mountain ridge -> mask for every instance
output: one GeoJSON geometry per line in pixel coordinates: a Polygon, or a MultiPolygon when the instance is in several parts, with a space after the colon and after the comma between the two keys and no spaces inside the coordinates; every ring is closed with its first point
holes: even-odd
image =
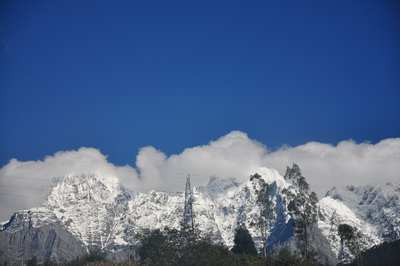
{"type": "MultiPolygon", "coordinates": [[[[140,243],[138,236],[142,231],[149,229],[179,228],[183,211],[183,193],[160,192],[156,191],[142,192],[128,192],[115,178],[90,175],[67,176],[55,183],[44,205],[40,208],[34,208],[21,213],[45,213],[36,220],[42,226],[57,224],[74,237],[87,252],[92,248],[98,248],[108,252],[112,258],[124,259],[137,256],[134,250],[140,243]]],[[[255,169],[251,174],[251,178],[241,183],[234,179],[211,178],[206,186],[193,188],[195,221],[201,233],[216,242],[232,247],[235,227],[245,225],[253,238],[258,249],[262,249],[264,238],[259,229],[260,214],[263,206],[260,202],[260,192],[268,188],[268,198],[272,203],[266,226],[267,245],[270,249],[285,245],[295,248],[297,244],[294,223],[295,216],[290,210],[289,204],[301,191],[302,173],[296,164],[282,176],[277,171],[266,168],[255,169]]],[[[362,249],[366,249],[387,239],[388,234],[396,238],[400,232],[400,215],[396,215],[400,189],[392,184],[393,187],[384,189],[373,189],[354,187],[344,188],[346,190],[332,189],[317,203],[319,219],[310,234],[316,249],[322,254],[320,259],[330,264],[336,263],[340,252],[340,241],[336,228],[341,223],[347,223],[361,229],[362,249]],[[357,206],[362,198],[367,198],[362,202],[371,208],[386,206],[386,210],[381,208],[381,215],[370,217],[357,206]],[[379,227],[384,216],[391,226],[379,227]]],[[[15,230],[28,233],[24,227],[11,220],[1,225],[0,236],[7,241],[15,230]]],[[[10,247],[6,246],[0,258],[4,260],[10,247]]],[[[351,251],[345,248],[344,252],[349,259],[354,257],[351,251]]],[[[48,252],[39,259],[43,260],[52,253],[48,252]]],[[[52,258],[60,260],[59,255],[52,258]]]]}

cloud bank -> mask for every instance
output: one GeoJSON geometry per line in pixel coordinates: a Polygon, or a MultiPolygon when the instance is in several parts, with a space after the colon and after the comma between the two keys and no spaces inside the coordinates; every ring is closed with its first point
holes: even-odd
{"type": "Polygon", "coordinates": [[[64,151],[58,152],[39,161],[31,161],[23,162],[13,159],[0,170],[0,220],[5,220],[14,210],[38,206],[45,200],[53,178],[76,174],[89,173],[118,178],[122,184],[133,190],[145,191],[150,189],[172,191],[180,190],[184,185],[185,175],[191,172],[193,184],[200,185],[207,183],[210,176],[233,177],[242,180],[246,179],[249,173],[259,167],[275,168],[283,175],[287,165],[295,162],[299,164],[313,189],[321,195],[333,186],[352,184],[358,185],[389,182],[400,182],[400,138],[385,139],[375,144],[363,143],[356,143],[350,140],[340,142],[336,145],[311,142],[295,147],[284,147],[275,151],[271,151],[264,145],[248,137],[244,132],[234,131],[203,146],[198,146],[185,149],[181,153],[168,156],[161,151],[151,146],[141,148],[137,156],[135,166],[118,166],[109,162],[106,156],[96,149],[92,148],[82,148],[72,151],[64,151]]]}

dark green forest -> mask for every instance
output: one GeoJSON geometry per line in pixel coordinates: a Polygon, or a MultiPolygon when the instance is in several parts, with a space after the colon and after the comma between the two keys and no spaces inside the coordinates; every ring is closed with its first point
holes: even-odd
{"type": "Polygon", "coordinates": [[[359,257],[350,264],[347,264],[347,266],[383,266],[381,265],[389,266],[393,266],[400,265],[400,239],[395,241],[381,244],[373,247],[361,253],[359,257]]]}

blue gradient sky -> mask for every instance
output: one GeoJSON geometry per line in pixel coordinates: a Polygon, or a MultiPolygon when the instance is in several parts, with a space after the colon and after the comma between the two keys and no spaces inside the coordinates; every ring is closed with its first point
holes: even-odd
{"type": "Polygon", "coordinates": [[[139,148],[146,145],[153,145],[169,154],[179,152],[186,147],[202,144],[236,129],[247,132],[250,136],[273,148],[286,144],[297,145],[311,140],[332,143],[345,139],[376,142],[381,139],[400,136],[400,52],[400,9],[396,1],[314,1],[267,3],[272,1],[116,1],[53,1],[3,1],[0,5],[0,162],[3,166],[9,159],[36,160],[60,150],[89,146],[96,147],[109,156],[110,161],[120,164],[133,162],[139,148]]]}

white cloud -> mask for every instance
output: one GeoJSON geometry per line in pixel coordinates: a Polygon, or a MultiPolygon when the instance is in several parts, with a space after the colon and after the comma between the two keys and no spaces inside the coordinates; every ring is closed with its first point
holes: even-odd
{"type": "Polygon", "coordinates": [[[191,173],[193,184],[203,184],[207,182],[210,176],[229,177],[244,178],[251,170],[261,165],[262,160],[266,153],[266,148],[261,144],[248,138],[246,134],[238,131],[234,131],[214,141],[212,141],[207,145],[188,148],[178,155],[167,156],[151,147],[146,147],[141,150],[137,157],[137,164],[142,180],[148,181],[147,187],[165,190],[175,190],[183,187],[186,174],[191,173]]]}
{"type": "Polygon", "coordinates": [[[136,159],[136,168],[129,166],[117,166],[107,161],[107,157],[98,150],[93,148],[84,148],[74,151],[67,151],[59,152],[40,161],[21,162],[14,159],[0,169],[0,219],[5,219],[13,210],[37,206],[45,199],[53,177],[59,177],[72,174],[95,173],[105,176],[116,177],[126,186],[134,190],[146,190],[150,189],[175,191],[183,189],[186,174],[191,172],[193,183],[197,185],[205,184],[210,176],[233,177],[244,180],[252,170],[261,166],[277,169],[282,175],[286,167],[294,162],[299,164],[313,189],[321,194],[331,187],[349,184],[359,184],[391,182],[398,182],[400,177],[400,138],[394,139],[386,139],[376,144],[358,143],[351,141],[343,141],[335,145],[312,142],[295,147],[285,147],[275,151],[268,151],[264,145],[248,137],[244,132],[234,131],[205,145],[185,149],[182,153],[169,156],[151,146],[142,148],[139,152],[136,159]]]}
{"type": "Polygon", "coordinates": [[[328,144],[324,144],[316,142],[311,142],[295,147],[286,147],[270,153],[265,157],[264,164],[268,165],[276,169],[282,173],[286,166],[294,162],[298,163],[303,171],[303,175],[306,176],[313,189],[321,194],[333,186],[340,186],[350,184],[358,185],[391,182],[396,183],[400,181],[400,138],[384,139],[376,144],[362,143],[358,144],[350,140],[339,142],[336,146],[328,144]]]}

